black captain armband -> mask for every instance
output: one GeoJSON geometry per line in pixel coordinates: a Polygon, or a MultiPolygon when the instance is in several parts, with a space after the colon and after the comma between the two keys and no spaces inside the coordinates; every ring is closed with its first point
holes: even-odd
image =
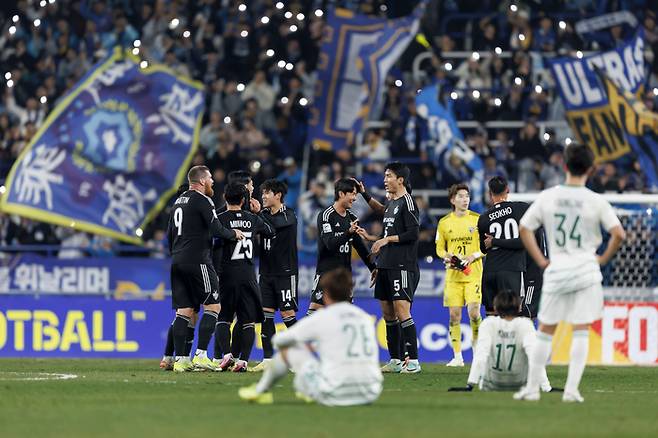
{"type": "Polygon", "coordinates": [[[372,197],[365,189],[361,194],[365,201],[369,204],[369,203],[372,198],[372,197]]]}

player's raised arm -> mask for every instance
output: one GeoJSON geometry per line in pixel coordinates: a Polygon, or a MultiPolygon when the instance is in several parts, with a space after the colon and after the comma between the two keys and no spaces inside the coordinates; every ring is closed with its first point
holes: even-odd
{"type": "Polygon", "coordinates": [[[385,210],[385,206],[377,200],[373,198],[371,194],[367,191],[363,182],[359,181],[355,178],[351,178],[357,183],[357,189],[363,198],[367,203],[372,210],[379,214],[383,214],[385,210]]]}
{"type": "Polygon", "coordinates": [[[359,256],[367,267],[372,272],[377,268],[374,262],[370,260],[370,253],[364,242],[361,237],[357,235],[353,239],[353,244],[359,256]]]}

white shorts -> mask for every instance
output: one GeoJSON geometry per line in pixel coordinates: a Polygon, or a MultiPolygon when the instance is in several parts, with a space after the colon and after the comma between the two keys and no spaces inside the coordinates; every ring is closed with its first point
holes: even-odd
{"type": "Polygon", "coordinates": [[[288,361],[295,373],[293,384],[295,391],[300,392],[320,404],[330,406],[348,406],[368,404],[374,402],[380,395],[382,388],[380,381],[373,384],[369,383],[337,386],[333,384],[329,378],[323,375],[319,360],[305,348],[293,347],[286,351],[288,361]]]}
{"type": "Polygon", "coordinates": [[[538,318],[539,322],[548,325],[554,325],[562,321],[573,324],[590,324],[597,320],[602,318],[604,305],[603,292],[601,284],[596,284],[586,289],[570,293],[542,293],[539,307],[538,318]]]}

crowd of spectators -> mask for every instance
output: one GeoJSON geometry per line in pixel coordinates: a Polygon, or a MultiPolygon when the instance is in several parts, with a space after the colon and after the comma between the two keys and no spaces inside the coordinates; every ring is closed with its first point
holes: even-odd
{"type": "MultiPolygon", "coordinates": [[[[5,81],[0,83],[0,182],[4,179],[20,151],[26,146],[58,99],[115,46],[128,48],[151,62],[164,63],[176,71],[204,82],[206,89],[206,108],[199,149],[192,163],[209,165],[217,182],[216,191],[221,193],[229,170],[246,169],[253,173],[256,184],[271,176],[285,178],[291,187],[286,202],[297,207],[305,220],[314,223],[313,214],[331,202],[333,179],[358,174],[369,186],[380,187],[383,163],[392,158],[407,160],[414,168],[412,185],[418,189],[442,189],[453,183],[469,179],[469,170],[457,155],[449,158],[441,170],[428,160],[428,152],[416,130],[415,94],[420,86],[440,80],[459,121],[479,121],[479,127],[464,129],[466,143],[483,158],[486,178],[501,174],[509,177],[519,191],[540,190],[563,180],[562,155],[564,140],[572,134],[564,124],[547,130],[542,122],[564,120],[564,110],[544,63],[545,57],[614,48],[634,30],[620,25],[583,39],[573,28],[580,19],[622,9],[633,12],[647,39],[646,63],[649,76],[645,104],[654,109],[658,83],[658,30],[655,13],[658,9],[652,1],[551,0],[542,2],[454,1],[430,1],[421,24],[422,38],[415,39],[386,79],[385,100],[378,127],[366,131],[356,146],[340,151],[310,150],[308,179],[302,173],[309,107],[313,102],[324,15],[329,8],[339,6],[365,14],[393,18],[409,14],[417,2],[377,0],[193,0],[7,0],[0,13],[0,61],[5,81]],[[523,128],[488,129],[486,121],[523,121],[523,128]],[[424,50],[432,54],[421,66],[419,75],[411,75],[413,59],[424,50]],[[465,57],[454,52],[474,53],[465,57]]],[[[2,217],[2,244],[51,243],[88,248],[87,254],[112,255],[114,242],[25,220],[2,217]]],[[[621,162],[602,166],[591,186],[598,191],[644,191],[645,182],[636,160],[631,155],[621,162]]],[[[166,212],[145,233],[153,256],[163,255],[166,212]]],[[[424,218],[424,231],[433,229],[436,218],[424,218]]]]}

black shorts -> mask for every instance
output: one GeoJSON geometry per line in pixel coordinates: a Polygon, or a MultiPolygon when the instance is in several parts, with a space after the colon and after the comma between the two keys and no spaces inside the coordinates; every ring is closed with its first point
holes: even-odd
{"type": "Polygon", "coordinates": [[[377,275],[375,285],[374,297],[382,301],[387,301],[404,300],[412,302],[419,280],[419,271],[400,270],[392,269],[379,269],[377,275]]]}
{"type": "Polygon", "coordinates": [[[278,309],[282,311],[293,310],[298,311],[297,295],[298,275],[286,276],[281,276],[261,275],[259,281],[262,304],[264,308],[278,309]]]}
{"type": "Polygon", "coordinates": [[[220,303],[219,282],[216,272],[211,264],[172,264],[170,272],[171,277],[172,299],[172,309],[191,308],[199,308],[200,305],[215,304],[220,303]]]}
{"type": "MultiPolygon", "coordinates": [[[[324,305],[323,296],[323,291],[320,286],[320,283],[323,273],[316,273],[314,277],[313,285],[311,293],[311,297],[310,301],[315,304],[324,305]]],[[[352,284],[352,288],[350,291],[350,302],[353,303],[353,290],[354,284],[352,284]]]]}
{"type": "Polygon", "coordinates": [[[482,277],[482,299],[486,312],[490,314],[494,314],[494,308],[493,304],[495,296],[501,291],[507,290],[516,294],[521,298],[524,294],[524,285],[525,281],[523,272],[517,271],[506,271],[486,272],[486,269],[482,277]]]}
{"type": "Polygon", "coordinates": [[[219,316],[219,321],[232,322],[236,315],[239,322],[244,324],[249,323],[258,323],[263,322],[264,318],[258,285],[255,278],[251,279],[245,279],[238,277],[228,278],[224,275],[221,285],[221,308],[219,316]]]}
{"type": "Polygon", "coordinates": [[[521,310],[522,315],[531,318],[537,318],[539,304],[543,282],[543,276],[541,272],[537,275],[532,277],[528,276],[523,293],[521,310]]]}

